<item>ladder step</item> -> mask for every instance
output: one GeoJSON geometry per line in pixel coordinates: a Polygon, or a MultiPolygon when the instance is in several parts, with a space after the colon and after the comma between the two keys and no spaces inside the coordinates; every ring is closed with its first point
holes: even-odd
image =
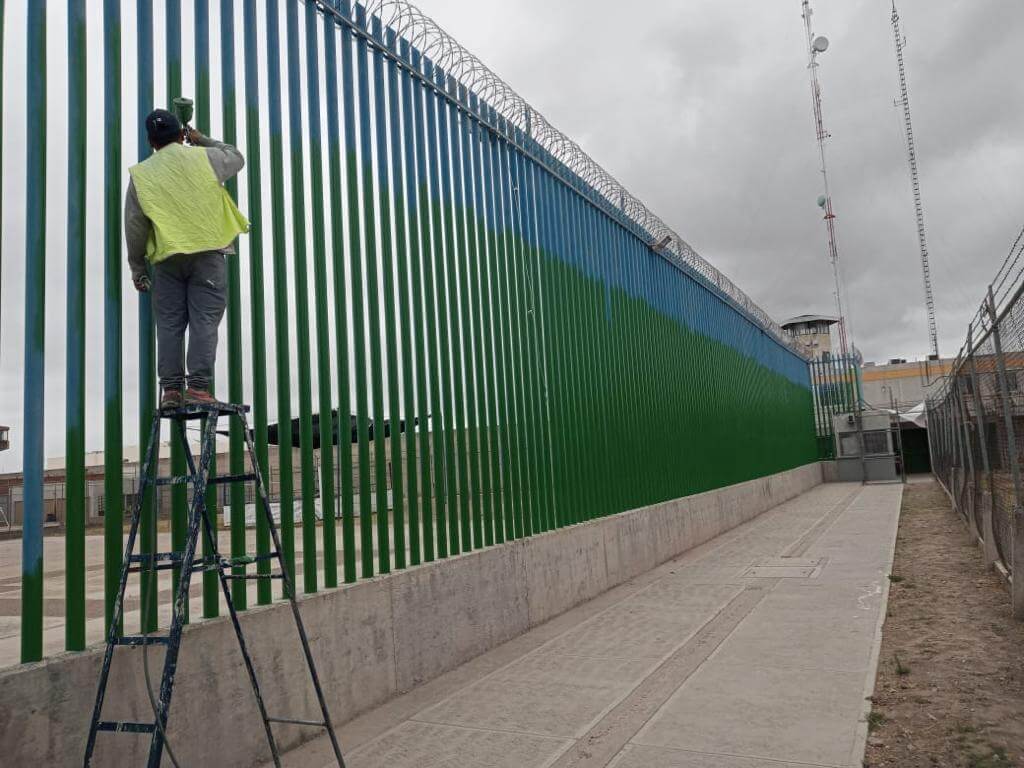
{"type": "Polygon", "coordinates": [[[257,479],[255,473],[243,473],[245,474],[225,475],[219,475],[208,479],[208,485],[225,484],[239,482],[252,482],[257,479]]]}
{"type": "Polygon", "coordinates": [[[184,555],[180,552],[164,552],[160,553],[131,555],[128,563],[138,563],[138,565],[128,565],[128,573],[135,573],[161,571],[179,567],[184,555]]]}
{"type": "Polygon", "coordinates": [[[326,728],[326,722],[307,720],[301,719],[268,717],[266,718],[268,722],[289,724],[302,725],[314,727],[326,728]]]}
{"type": "Polygon", "coordinates": [[[204,417],[214,414],[220,415],[229,414],[243,414],[248,413],[250,409],[248,405],[218,402],[210,404],[189,404],[172,408],[159,408],[158,416],[165,419],[186,420],[204,417]]]}
{"type": "Polygon", "coordinates": [[[115,645],[130,646],[155,645],[168,645],[170,641],[169,636],[157,635],[150,635],[148,636],[140,635],[119,636],[115,641],[115,645]]]}
{"type": "Polygon", "coordinates": [[[180,562],[183,556],[183,552],[174,551],[169,552],[161,552],[145,554],[132,554],[129,558],[129,562],[147,562],[156,561],[171,561],[180,562]]]}
{"type": "Polygon", "coordinates": [[[97,731],[120,732],[143,733],[153,733],[156,729],[155,723],[130,722],[126,721],[99,721],[97,724],[97,731]]]}
{"type": "Polygon", "coordinates": [[[193,475],[181,475],[183,476],[165,477],[156,477],[153,482],[155,486],[163,486],[184,485],[193,482],[193,475]]]}

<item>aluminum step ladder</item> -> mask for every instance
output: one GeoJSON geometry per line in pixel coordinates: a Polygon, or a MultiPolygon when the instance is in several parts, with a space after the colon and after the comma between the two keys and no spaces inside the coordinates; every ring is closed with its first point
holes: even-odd
{"type": "Polygon", "coordinates": [[[260,471],[246,417],[249,406],[219,403],[160,409],[154,415],[141,478],[132,511],[129,533],[84,757],[84,766],[91,766],[98,733],[146,734],[151,738],[147,767],[158,768],[166,748],[174,762],[173,747],[166,742],[166,729],[188,600],[191,576],[195,572],[216,570],[276,767],[282,765],[272,726],[277,722],[325,729],[339,767],[345,767],[295,597],[294,582],[283,557],[281,544],[260,471]],[[282,580],[323,719],[315,720],[269,716],[264,702],[229,587],[231,580],[267,579],[282,580]],[[272,537],[273,551],[267,554],[225,558],[220,555],[205,501],[206,486],[237,482],[254,482],[259,503],[272,537]],[[158,695],[154,703],[154,721],[144,722],[103,720],[102,711],[115,647],[119,646],[157,646],[166,647],[158,695]],[[182,484],[192,485],[185,545],[182,551],[134,554],[144,497],[154,486],[182,484]],[[176,568],[181,569],[168,634],[144,633],[140,635],[119,634],[129,574],[150,574],[150,588],[143,591],[143,599],[150,599],[157,590],[156,572],[176,568]],[[218,418],[224,416],[240,420],[252,471],[244,474],[208,477],[212,458],[215,454],[218,418]],[[171,439],[180,441],[189,473],[179,477],[156,477],[162,420],[170,421],[171,439]],[[186,421],[201,419],[201,440],[198,466],[193,456],[185,432],[186,421]],[[231,569],[266,560],[277,562],[278,572],[234,574],[231,569]],[[195,557],[201,529],[211,556],[195,557]]]}

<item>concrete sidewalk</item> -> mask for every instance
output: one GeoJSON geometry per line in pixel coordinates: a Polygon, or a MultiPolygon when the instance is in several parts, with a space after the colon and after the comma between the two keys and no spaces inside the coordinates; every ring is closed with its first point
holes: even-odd
{"type": "MultiPolygon", "coordinates": [[[[821,486],[694,550],[577,608],[345,725],[339,732],[348,768],[474,768],[478,766],[622,768],[781,768],[785,766],[860,766],[867,731],[866,716],[874,678],[902,491],[899,485],[871,486],[831,484],[821,486]]],[[[287,754],[286,766],[324,766],[333,764],[323,737],[287,754]]]]}

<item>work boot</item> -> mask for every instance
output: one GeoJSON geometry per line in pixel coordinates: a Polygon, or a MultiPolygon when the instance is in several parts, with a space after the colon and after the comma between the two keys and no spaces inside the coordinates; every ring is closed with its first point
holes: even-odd
{"type": "Polygon", "coordinates": [[[185,403],[189,405],[214,405],[219,402],[208,391],[190,387],[185,390],[184,399],[185,403]]]}
{"type": "Polygon", "coordinates": [[[170,388],[164,388],[160,404],[160,408],[170,409],[182,407],[184,403],[182,392],[180,389],[170,388]]]}

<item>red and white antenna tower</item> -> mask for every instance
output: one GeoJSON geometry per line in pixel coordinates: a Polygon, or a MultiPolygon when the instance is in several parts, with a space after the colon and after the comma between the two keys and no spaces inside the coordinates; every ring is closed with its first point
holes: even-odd
{"type": "Polygon", "coordinates": [[[824,189],[824,194],[818,198],[818,205],[824,210],[828,241],[828,253],[834,276],[841,354],[846,357],[848,350],[846,320],[843,307],[839,261],[835,224],[835,215],[829,188],[825,151],[825,144],[829,134],[825,131],[822,118],[821,91],[817,75],[817,56],[828,49],[828,39],[822,36],[815,37],[812,30],[811,17],[813,13],[809,0],[802,0],[802,16],[806,30],[812,100],[821,165],[824,189]]]}
{"type": "Polygon", "coordinates": [[[893,0],[891,21],[893,30],[896,51],[908,157],[914,201],[923,278],[931,354],[937,359],[939,355],[934,304],[931,282],[929,260],[925,234],[925,228],[914,138],[913,134],[909,101],[908,86],[903,55],[903,47],[905,39],[901,32],[897,10],[893,0]]]}

